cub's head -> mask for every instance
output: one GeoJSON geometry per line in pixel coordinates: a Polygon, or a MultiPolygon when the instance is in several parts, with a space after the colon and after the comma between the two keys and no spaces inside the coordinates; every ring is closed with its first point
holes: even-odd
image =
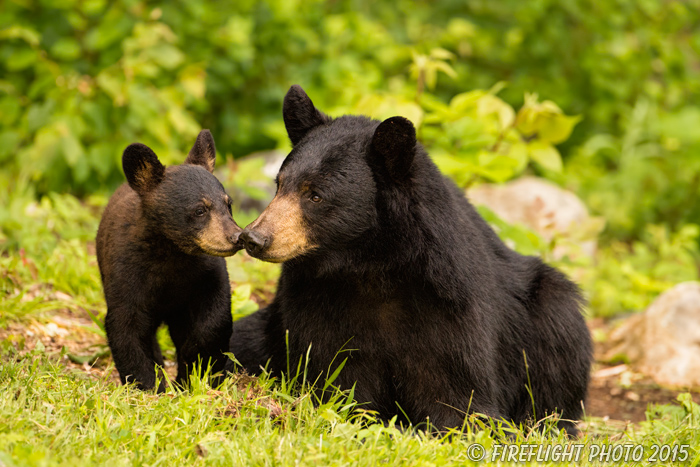
{"type": "Polygon", "coordinates": [[[381,122],[360,116],[348,116],[332,119],[317,109],[301,87],[295,85],[290,88],[284,100],[283,111],[284,122],[293,148],[285,160],[277,176],[277,193],[271,203],[258,218],[243,231],[241,238],[249,254],[263,260],[274,262],[283,262],[308,253],[347,249],[362,242],[367,233],[376,228],[382,213],[377,201],[380,194],[388,190],[400,189],[409,179],[416,148],[416,132],[411,122],[401,117],[394,117],[381,122]]]}
{"type": "Polygon", "coordinates": [[[241,249],[238,238],[241,230],[232,218],[231,209],[231,200],[221,184],[213,174],[216,152],[213,138],[209,130],[202,130],[183,165],[164,168],[151,148],[137,142],[127,147],[122,158],[123,167],[129,186],[140,196],[143,213],[149,223],[148,227],[167,237],[184,252],[190,254],[206,254],[218,256],[229,256],[241,249]]]}

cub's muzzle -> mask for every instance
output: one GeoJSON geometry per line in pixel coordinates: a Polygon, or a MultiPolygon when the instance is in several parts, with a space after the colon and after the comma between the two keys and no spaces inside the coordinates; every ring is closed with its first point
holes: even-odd
{"type": "Polygon", "coordinates": [[[241,229],[230,217],[220,216],[216,216],[211,219],[206,228],[201,231],[197,239],[197,243],[202,252],[214,256],[231,256],[244,247],[240,240],[241,229]]]}

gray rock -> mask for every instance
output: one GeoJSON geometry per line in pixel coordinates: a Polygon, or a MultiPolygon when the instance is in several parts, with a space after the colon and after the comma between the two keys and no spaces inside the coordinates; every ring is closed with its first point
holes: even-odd
{"type": "Polygon", "coordinates": [[[558,259],[568,256],[572,258],[582,255],[594,257],[597,246],[596,235],[602,228],[602,220],[590,216],[584,203],[573,193],[545,180],[534,177],[523,177],[502,185],[484,184],[468,190],[466,195],[474,204],[486,206],[506,222],[513,224],[520,224],[539,234],[547,242],[555,241],[553,256],[558,259]]]}
{"type": "Polygon", "coordinates": [[[609,360],[624,356],[643,373],[647,374],[660,384],[677,387],[700,387],[700,282],[686,282],[677,285],[659,296],[642,314],[632,317],[614,331],[610,337],[614,347],[604,356],[609,360]]]}

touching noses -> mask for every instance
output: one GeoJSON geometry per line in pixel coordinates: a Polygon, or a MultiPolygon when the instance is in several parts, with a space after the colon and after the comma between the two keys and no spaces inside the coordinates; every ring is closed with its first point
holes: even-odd
{"type": "Polygon", "coordinates": [[[241,242],[243,242],[248,253],[254,256],[260,253],[267,247],[269,243],[269,239],[264,235],[258,232],[245,229],[241,232],[239,237],[241,242]]]}

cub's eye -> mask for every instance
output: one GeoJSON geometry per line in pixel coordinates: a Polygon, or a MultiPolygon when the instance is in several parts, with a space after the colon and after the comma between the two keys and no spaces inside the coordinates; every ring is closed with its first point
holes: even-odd
{"type": "Polygon", "coordinates": [[[315,203],[318,203],[322,201],[322,197],[315,192],[312,192],[310,198],[311,201],[315,203]]]}
{"type": "Polygon", "coordinates": [[[203,216],[206,212],[206,209],[202,207],[198,207],[194,212],[195,216],[199,217],[203,216]]]}
{"type": "Polygon", "coordinates": [[[232,203],[229,201],[227,205],[228,211],[231,216],[232,214],[232,203]]]}

